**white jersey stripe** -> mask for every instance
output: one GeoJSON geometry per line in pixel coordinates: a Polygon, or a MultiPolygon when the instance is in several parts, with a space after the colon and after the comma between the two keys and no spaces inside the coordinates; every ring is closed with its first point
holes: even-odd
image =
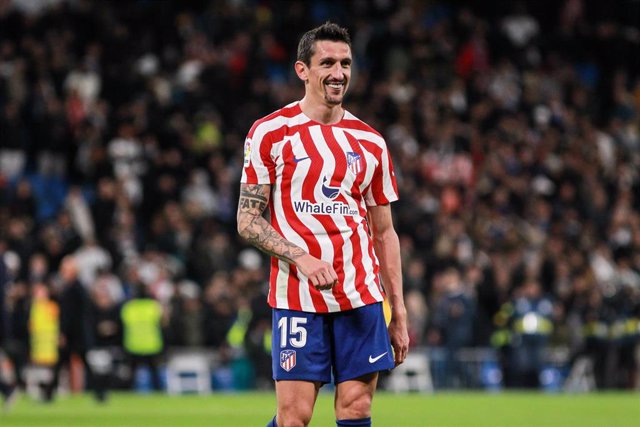
{"type": "Polygon", "coordinates": [[[307,277],[306,277],[298,273],[299,281],[299,289],[300,303],[303,311],[310,312],[314,312],[315,308],[313,302],[311,298],[310,289],[310,285],[307,277]]]}
{"type": "Polygon", "coordinates": [[[287,287],[290,265],[282,260],[278,260],[278,265],[279,267],[276,279],[276,292],[275,296],[278,307],[288,309],[289,307],[287,295],[287,287]]]}

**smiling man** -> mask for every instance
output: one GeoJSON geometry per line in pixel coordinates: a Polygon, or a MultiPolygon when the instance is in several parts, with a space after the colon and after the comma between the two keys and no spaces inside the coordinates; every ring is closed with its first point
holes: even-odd
{"type": "Polygon", "coordinates": [[[336,386],[335,411],[338,426],[371,426],[371,404],[380,371],[391,369],[405,360],[409,342],[403,298],[399,242],[393,226],[390,203],[399,199],[392,165],[385,141],[379,133],[344,109],[342,103],[350,81],[352,65],[351,44],[347,31],[334,23],[327,23],[304,34],[299,43],[295,71],[305,86],[305,97],[255,122],[245,142],[245,154],[237,218],[239,234],[251,244],[272,256],[268,302],[273,310],[272,368],[276,384],[277,414],[267,427],[309,425],[320,386],[333,380],[336,386]],[[387,328],[381,306],[386,294],[393,312],[387,328]],[[268,221],[262,214],[269,207],[268,221]]]}

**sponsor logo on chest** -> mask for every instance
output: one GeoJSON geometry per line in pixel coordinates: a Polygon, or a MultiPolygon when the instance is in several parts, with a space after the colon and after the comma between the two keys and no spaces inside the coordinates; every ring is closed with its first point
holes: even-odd
{"type": "Polygon", "coordinates": [[[321,192],[323,196],[327,201],[312,202],[308,200],[294,200],[293,203],[294,209],[296,213],[322,215],[332,215],[353,216],[358,215],[358,210],[351,207],[346,203],[340,200],[336,200],[340,194],[341,188],[338,186],[333,186],[329,185],[327,177],[325,176],[322,181],[321,188],[321,192]]]}

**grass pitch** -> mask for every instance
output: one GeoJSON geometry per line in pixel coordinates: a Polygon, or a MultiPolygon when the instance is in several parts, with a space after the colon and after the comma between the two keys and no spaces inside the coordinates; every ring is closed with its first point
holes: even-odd
{"type": "MultiPolygon", "coordinates": [[[[537,393],[447,393],[398,395],[381,392],[374,397],[373,425],[389,427],[572,427],[636,427],[640,425],[640,393],[601,393],[581,395],[553,395],[537,393]]],[[[25,397],[20,398],[9,413],[0,413],[0,426],[57,427],[80,426],[95,427],[196,426],[225,427],[264,426],[274,414],[275,398],[273,393],[214,394],[207,396],[186,396],[146,395],[119,393],[111,395],[107,403],[98,405],[89,395],[61,396],[51,404],[35,402],[25,397]]],[[[320,393],[311,426],[335,426],[331,393],[320,393]]]]}

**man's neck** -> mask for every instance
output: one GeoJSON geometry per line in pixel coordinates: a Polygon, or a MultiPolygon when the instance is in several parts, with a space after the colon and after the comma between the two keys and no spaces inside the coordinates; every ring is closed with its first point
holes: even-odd
{"type": "Polygon", "coordinates": [[[300,102],[300,108],[305,115],[311,119],[320,123],[328,125],[334,124],[340,121],[344,114],[344,110],[341,104],[339,104],[332,106],[322,103],[318,103],[310,100],[305,96],[300,102]]]}

